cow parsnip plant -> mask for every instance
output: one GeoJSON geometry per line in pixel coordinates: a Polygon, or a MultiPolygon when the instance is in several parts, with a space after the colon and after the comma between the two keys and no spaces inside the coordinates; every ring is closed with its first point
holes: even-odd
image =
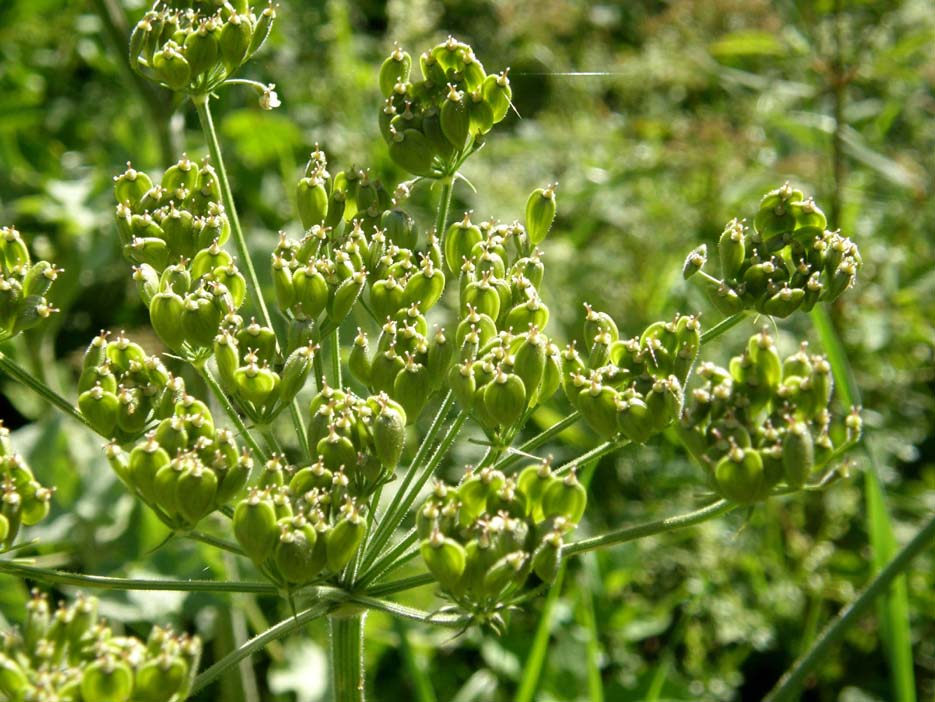
{"type": "MultiPolygon", "coordinates": [[[[388,187],[357,166],[334,172],[317,144],[295,189],[303,238],[282,237],[270,255],[274,296],[263,296],[236,209],[210,110],[220,88],[240,85],[256,91],[264,109],[280,104],[273,86],[233,77],[266,40],[277,9],[208,1],[158,3],[135,28],[129,47],[132,68],[195,105],[210,156],[200,163],[183,156],[158,177],[130,168],[115,178],[117,231],[142,301],[165,351],[147,350],[122,334],[95,336],[85,353],[76,403],[64,399],[2,354],[0,368],[106,439],[106,456],[119,479],[173,532],[248,559],[266,582],[85,580],[113,587],[278,594],[290,601],[295,614],[197,674],[198,641],[157,630],[147,643],[112,636],[87,599],[53,613],[40,596],[32,602],[25,630],[6,637],[0,659],[0,696],[13,701],[110,702],[183,700],[275,638],[324,616],[329,621],[334,697],[338,702],[365,699],[364,620],[371,608],[438,626],[506,628],[510,611],[549,588],[566,557],[691,525],[781,495],[825,488],[843,473],[841,457],[861,436],[859,411],[835,418],[829,408],[833,386],[828,360],[802,349],[783,359],[765,327],[723,368],[702,359],[705,347],[749,315],[779,319],[837,298],[853,284],[862,261],[855,243],[829,230],[819,206],[787,184],[765,195],[749,221],[731,220],[718,243],[716,275],[709,272],[703,246],[689,253],[682,273],[703,285],[724,320],[707,329],[690,313],[652,324],[637,338],[622,339],[611,313],[585,306],[581,338],[564,344],[548,335],[549,311],[540,294],[546,270],[538,246],[550,232],[556,212],[556,187],[536,189],[513,224],[448,216],[461,165],[484,145],[485,136],[512,109],[508,72],[488,73],[470,47],[452,37],[417,57],[397,47],[380,68],[376,84],[386,100],[377,118],[389,155],[412,179],[388,187]],[[711,499],[697,511],[580,540],[572,534],[586,511],[587,493],[577,470],[611,452],[644,444],[665,431],[684,444],[711,499]],[[455,485],[435,478],[466,423],[484,432],[486,451],[455,485]],[[552,465],[546,445],[579,420],[604,440],[565,465],[552,465]],[[574,411],[522,444],[518,439],[535,409],[561,391],[574,411]],[[442,604],[430,614],[395,603],[391,595],[434,582],[442,604]],[[438,194],[437,219],[429,228],[405,210],[415,188],[433,188],[438,194]],[[393,574],[420,558],[425,574],[402,578],[393,574]],[[191,367],[202,382],[186,385],[178,371],[191,367]]],[[[10,226],[0,234],[0,340],[6,340],[55,312],[44,296],[59,270],[47,261],[33,263],[22,237],[10,226]]],[[[83,578],[33,566],[14,555],[17,532],[46,514],[51,492],[41,486],[1,434],[3,475],[0,541],[9,553],[0,570],[41,581],[80,583],[83,578]]]]}

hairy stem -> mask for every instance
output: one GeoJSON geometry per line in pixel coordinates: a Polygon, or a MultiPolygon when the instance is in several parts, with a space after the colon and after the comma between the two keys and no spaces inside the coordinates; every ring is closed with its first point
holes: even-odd
{"type": "Polygon", "coordinates": [[[365,678],[363,654],[363,634],[366,613],[357,613],[347,616],[333,615],[329,617],[333,702],[365,702],[365,678]]]}
{"type": "Polygon", "coordinates": [[[209,105],[210,96],[203,95],[192,98],[196,108],[212,161],[216,170],[221,191],[224,206],[229,220],[234,240],[248,284],[248,288],[251,299],[267,327],[274,329],[270,315],[266,306],[236,209],[209,105]]]}
{"type": "Polygon", "coordinates": [[[582,418],[578,411],[574,411],[515,449],[507,449],[508,455],[499,460],[494,467],[502,471],[511,466],[532,451],[575,424],[582,418]]]}
{"type": "Polygon", "coordinates": [[[621,438],[603,442],[590,451],[562,465],[555,470],[556,475],[562,475],[572,470],[576,470],[581,466],[591,461],[596,460],[615,451],[628,443],[628,439],[621,438]]]}

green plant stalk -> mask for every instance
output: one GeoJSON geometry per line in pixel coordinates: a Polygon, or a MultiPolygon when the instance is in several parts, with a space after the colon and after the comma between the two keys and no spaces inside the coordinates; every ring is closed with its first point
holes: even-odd
{"type": "Polygon", "coordinates": [[[0,370],[13,379],[21,383],[46,400],[55,407],[90,429],[95,433],[107,439],[112,438],[100,433],[75,406],[20,366],[5,354],[0,351],[0,370]]]}
{"type": "Polygon", "coordinates": [[[683,528],[701,523],[722,515],[736,508],[737,505],[721,499],[705,507],[692,512],[634,526],[626,527],[597,536],[573,542],[564,547],[562,551],[563,556],[571,556],[669,531],[683,528]]]}
{"type": "Polygon", "coordinates": [[[442,187],[441,195],[437,211],[435,226],[435,233],[438,238],[441,249],[444,252],[444,239],[447,227],[447,219],[453,192],[453,178],[449,176],[438,181],[442,187]]]}
{"type": "Polygon", "coordinates": [[[412,483],[408,492],[404,493],[402,486],[397,493],[399,508],[394,511],[391,518],[385,518],[379,525],[385,527],[379,542],[372,545],[372,549],[367,562],[368,568],[373,559],[377,557],[406,515],[422,488],[434,472],[456,438],[467,417],[466,412],[459,412],[432,457],[412,483]]]}
{"type": "Polygon", "coordinates": [[[239,435],[246,442],[259,458],[265,461],[268,457],[268,453],[263,450],[255,439],[250,433],[239,414],[214,376],[205,363],[194,365],[212,393],[218,401],[222,408],[237,430],[239,435]]]}
{"type": "Polygon", "coordinates": [[[499,460],[494,467],[502,471],[524,458],[524,454],[529,453],[578,422],[581,418],[580,413],[576,410],[521,445],[516,449],[508,450],[508,455],[499,460]]]}
{"type": "Polygon", "coordinates": [[[215,536],[196,530],[182,532],[182,535],[191,540],[206,544],[227,552],[240,556],[245,555],[241,548],[236,544],[215,536]]]}
{"type": "Polygon", "coordinates": [[[436,582],[433,576],[428,573],[424,573],[418,575],[402,578],[373,586],[368,591],[369,595],[375,597],[382,597],[406,591],[427,585],[432,584],[436,582]]]}
{"type": "Polygon", "coordinates": [[[326,602],[317,604],[282,621],[246,642],[242,645],[202,672],[194,679],[190,695],[193,696],[215,680],[270,643],[286,636],[305,627],[308,623],[325,615],[337,605],[330,602],[326,602]]]}
{"type": "Polygon", "coordinates": [[[747,316],[746,312],[740,312],[724,319],[714,326],[702,333],[701,340],[702,345],[709,343],[740,323],[747,316]]]}
{"type": "Polygon", "coordinates": [[[340,348],[340,333],[337,327],[330,333],[331,345],[331,363],[332,387],[337,389],[342,387],[341,351],[340,348]]]}
{"type": "MultiPolygon", "coordinates": [[[[916,698],[906,579],[901,577],[894,580],[891,590],[878,605],[878,614],[884,647],[891,672],[890,680],[894,699],[903,702],[914,702],[916,698]]],[[[865,472],[864,492],[867,516],[867,529],[872,547],[874,569],[877,573],[896,552],[896,541],[886,503],[886,496],[878,476],[877,466],[870,436],[864,438],[871,468],[865,472]]],[[[859,406],[861,402],[860,391],[840,337],[825,306],[817,306],[812,310],[811,318],[830,364],[835,381],[844,404],[848,406],[859,406]]]]}
{"type": "Polygon", "coordinates": [[[346,616],[333,614],[329,618],[333,702],[365,702],[365,683],[363,657],[363,641],[365,613],[356,613],[346,616]]]}
{"type": "Polygon", "coordinates": [[[11,561],[0,560],[0,572],[22,578],[45,583],[103,590],[126,591],[165,591],[256,594],[263,595],[277,595],[277,589],[270,584],[258,582],[233,582],[202,580],[182,580],[130,579],[72,573],[64,571],[36,567],[11,561]]]}
{"type": "Polygon", "coordinates": [[[603,442],[590,451],[570,461],[555,469],[555,474],[560,475],[576,469],[592,460],[596,460],[615,451],[628,443],[627,439],[620,438],[603,442]]]}
{"type": "Polygon", "coordinates": [[[378,578],[384,573],[390,570],[396,559],[400,557],[411,546],[417,542],[417,535],[415,529],[411,529],[402,539],[378,559],[364,572],[356,579],[355,584],[361,587],[366,587],[367,584],[378,578]]]}
{"type": "Polygon", "coordinates": [[[192,97],[212,160],[217,173],[224,206],[229,219],[234,240],[248,283],[248,288],[251,299],[261,316],[265,325],[271,329],[275,329],[266,306],[234,202],[229,180],[224,163],[209,104],[210,95],[197,95],[192,97]]]}
{"type": "MultiPolygon", "coordinates": [[[[419,447],[397,491],[397,495],[402,495],[413,479],[419,466],[428,454],[444,421],[455,402],[453,395],[449,392],[443,400],[439,409],[419,447]]],[[[387,529],[387,524],[393,519],[394,513],[401,507],[394,501],[379,520],[367,546],[362,564],[362,568],[367,568],[377,556],[392,533],[392,528],[387,529]]],[[[409,509],[407,504],[403,509],[409,509]]]]}
{"type": "Polygon", "coordinates": [[[297,399],[293,399],[289,409],[293,425],[299,445],[299,447],[307,461],[311,462],[311,450],[309,446],[307,432],[305,425],[303,421],[297,399]]]}
{"type": "Polygon", "coordinates": [[[432,476],[444,457],[448,452],[456,439],[458,434],[468,417],[466,412],[460,411],[452,423],[430,459],[410,486],[409,490],[400,501],[404,508],[398,511],[394,517],[394,522],[389,528],[390,534],[398,526],[428,480],[432,476]]]}
{"type": "Polygon", "coordinates": [[[927,523],[870,582],[857,598],[844,608],[822,632],[813,646],[785,673],[777,684],[764,699],[764,702],[779,702],[795,699],[798,691],[807,676],[819,662],[826,659],[830,648],[840,640],[848,628],[859,620],[869,609],[877,598],[884,594],[896,579],[902,577],[913,559],[930,546],[935,539],[935,515],[927,523]]]}

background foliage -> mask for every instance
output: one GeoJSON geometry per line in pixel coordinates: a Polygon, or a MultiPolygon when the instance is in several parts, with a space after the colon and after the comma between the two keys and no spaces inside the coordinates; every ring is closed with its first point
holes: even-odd
{"type": "MultiPolygon", "coordinates": [[[[716,314],[678,275],[683,254],[702,241],[713,244],[729,217],[751,215],[758,195],[788,178],[816,196],[833,222],[860,244],[866,264],[857,289],[833,315],[863,395],[868,433],[853,480],[826,493],[769,503],[753,512],[578,559],[567,571],[560,594],[515,616],[505,637],[403,626],[373,613],[368,624],[375,699],[516,700],[543,608],[551,612],[547,654],[535,700],[758,699],[874,571],[870,531],[879,525],[867,470],[882,483],[896,538],[902,543],[935,508],[935,161],[935,17],[927,0],[580,2],[573,0],[362,0],[283,0],[272,42],[249,68],[249,77],[276,83],[284,108],[262,113],[251,93],[229,90],[217,115],[241,212],[262,275],[278,229],[297,230],[291,188],[314,142],[320,142],[337,169],[356,162],[391,180],[398,176],[378,135],[376,69],[395,41],[414,52],[451,33],[471,43],[488,70],[510,65],[516,108],[465,172],[479,192],[458,186],[453,213],[473,208],[479,217],[519,218],[529,190],[559,180],[559,219],[546,246],[548,303],[568,339],[583,301],[598,302],[630,335],[678,309],[716,314]]],[[[82,348],[98,329],[121,329],[155,350],[113,231],[110,180],[130,158],[138,169],[160,170],[184,150],[202,156],[193,111],[174,111],[167,95],[135,81],[125,62],[126,30],[145,9],[139,0],[5,0],[0,15],[0,223],[17,225],[40,255],[66,267],[53,299],[63,314],[6,350],[70,397],[82,348]]],[[[161,543],[165,531],[116,484],[94,437],[53,415],[19,388],[4,382],[0,414],[43,482],[57,485],[53,518],[30,532],[46,544],[42,562],[97,574],[237,577],[234,564],[195,544],[161,543]]],[[[935,558],[918,560],[905,582],[911,628],[898,634],[891,607],[860,623],[810,679],[806,700],[911,699],[887,668],[892,635],[911,641],[915,692],[920,700],[935,697],[935,558]]],[[[696,505],[702,481],[672,443],[659,442],[603,459],[592,475],[591,530],[674,513],[696,505]]],[[[153,622],[175,621],[208,639],[208,661],[288,612],[278,601],[174,593],[106,595],[104,612],[144,635],[153,622]]],[[[322,624],[304,637],[282,642],[202,699],[318,701],[327,694],[322,624]]],[[[27,587],[6,577],[0,588],[0,617],[20,617],[27,587]]],[[[788,352],[793,335],[816,339],[805,317],[779,332],[788,352]]],[[[726,359],[754,327],[734,330],[721,347],[726,359]]],[[[571,446],[594,442],[581,427],[564,435],[571,446]]],[[[561,408],[545,408],[535,420],[547,426],[561,408]]],[[[414,594],[421,606],[432,607],[430,591],[414,594]]],[[[422,225],[432,222],[426,193],[422,225]]],[[[455,460],[476,458],[469,444],[455,460]]]]}

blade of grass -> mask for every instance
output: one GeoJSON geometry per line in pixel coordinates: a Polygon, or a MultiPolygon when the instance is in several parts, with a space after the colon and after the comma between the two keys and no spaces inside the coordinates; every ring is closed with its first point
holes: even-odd
{"type": "MultiPolygon", "coordinates": [[[[886,596],[878,602],[878,617],[883,643],[891,673],[890,677],[893,699],[899,702],[916,702],[908,597],[905,577],[897,577],[886,596]]],[[[872,547],[874,572],[879,572],[883,565],[891,559],[896,550],[896,543],[883,487],[879,480],[877,463],[871,435],[864,438],[870,467],[865,474],[864,492],[867,509],[867,528],[872,547]]],[[[861,404],[860,394],[842,342],[825,307],[817,305],[810,315],[830,364],[837,388],[845,405],[852,406],[861,404]]]]}
{"type": "Polygon", "coordinates": [[[562,588],[567,562],[563,562],[546,598],[530,651],[523,668],[523,674],[520,685],[515,698],[515,702],[533,702],[547,654],[549,640],[551,632],[553,613],[562,588]]]}
{"type": "Polygon", "coordinates": [[[605,702],[602,677],[600,667],[600,642],[594,606],[595,593],[600,589],[600,574],[597,553],[585,553],[582,559],[586,586],[580,590],[579,615],[588,634],[586,644],[586,664],[589,702],[605,702]]]}
{"type": "Polygon", "coordinates": [[[832,622],[826,627],[810,650],[797,660],[765,698],[763,702],[783,702],[787,700],[798,699],[797,692],[808,675],[817,664],[826,657],[830,648],[841,639],[849,626],[857,622],[866,612],[877,598],[884,594],[895,579],[905,577],[905,572],[913,559],[931,545],[935,538],[935,515],[927,523],[880,572],[851,604],[844,608],[832,622]]]}

